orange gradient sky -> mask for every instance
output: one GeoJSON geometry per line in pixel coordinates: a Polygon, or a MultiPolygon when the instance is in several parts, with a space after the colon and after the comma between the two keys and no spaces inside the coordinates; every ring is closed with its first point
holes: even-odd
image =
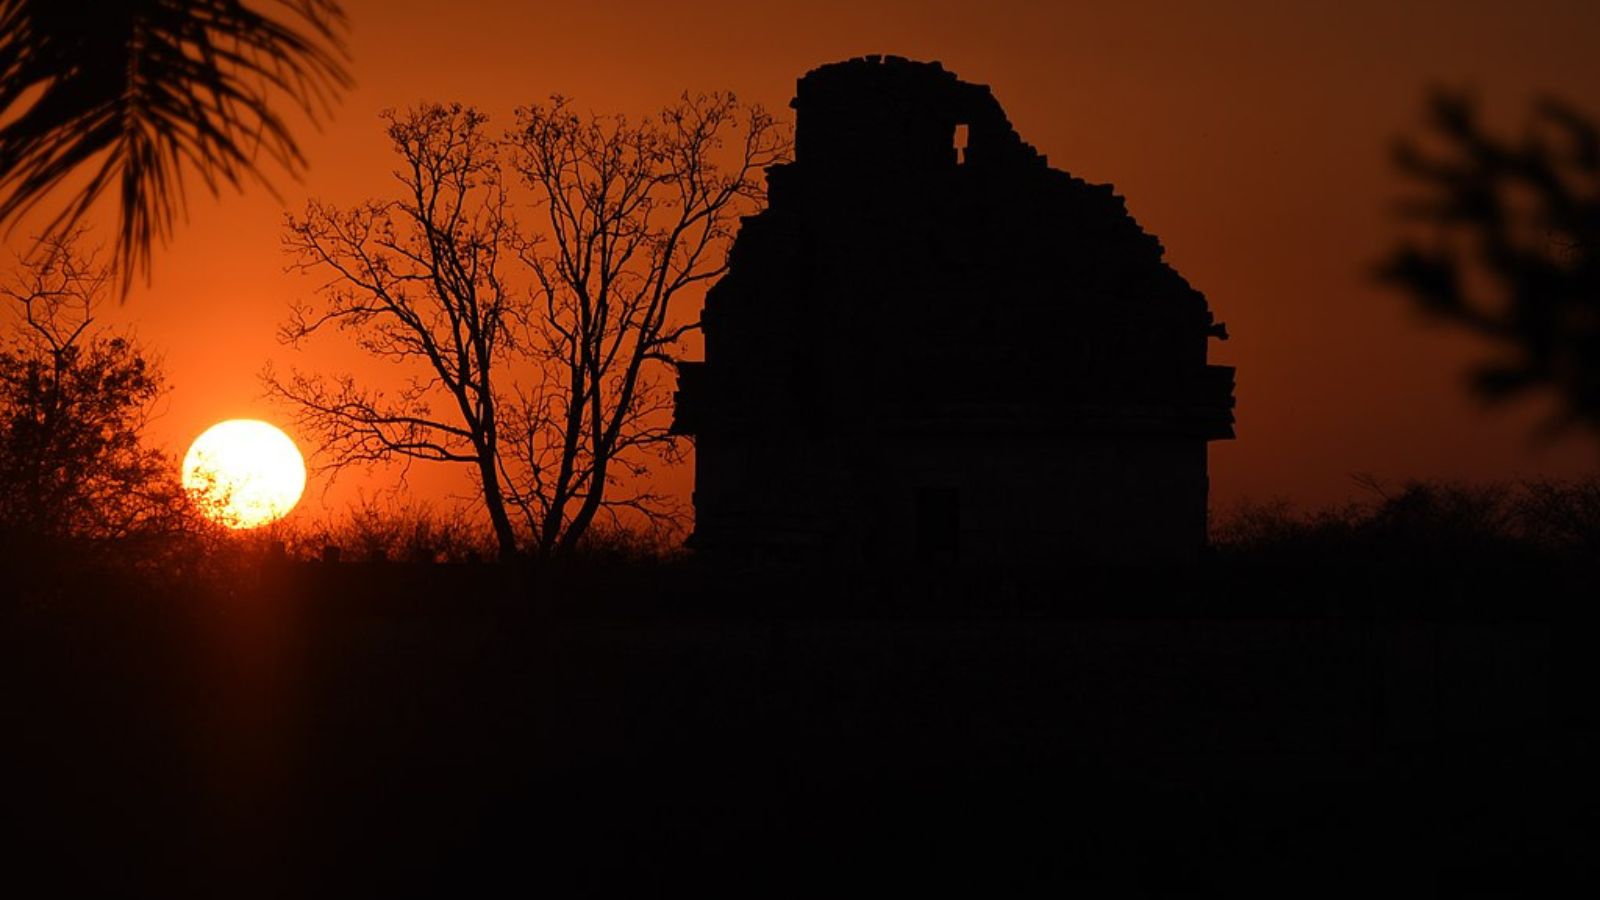
{"type": "MultiPolygon", "coordinates": [[[[1499,479],[1594,472],[1600,449],[1587,437],[1536,447],[1528,433],[1535,406],[1485,411],[1464,390],[1463,366],[1485,348],[1456,332],[1427,326],[1400,297],[1372,284],[1366,272],[1398,232],[1386,211],[1401,185],[1388,164],[1387,144],[1419,121],[1425,90],[1432,84],[1476,86],[1496,121],[1514,125],[1536,92],[1547,90],[1600,113],[1600,5],[1589,2],[1206,2],[757,2],[493,2],[489,0],[348,0],[355,85],[324,130],[303,132],[310,170],[303,184],[277,177],[282,203],[261,190],[218,198],[191,195],[189,220],[156,256],[154,279],[106,316],[135,326],[141,339],[163,357],[173,390],[151,436],[178,455],[205,427],[227,418],[288,419],[263,399],[258,374],[265,363],[358,371],[374,366],[331,341],[311,355],[280,348],[273,335],[291,300],[309,294],[315,281],[283,273],[282,216],[312,196],[344,204],[389,191],[391,163],[377,112],[426,100],[458,100],[480,106],[504,126],[514,106],[560,92],[593,109],[644,114],[684,90],[726,89],[783,111],[799,75],[821,63],[879,51],[940,61],[965,80],[990,84],[1021,135],[1061,167],[1092,181],[1113,183],[1143,226],[1163,239],[1171,263],[1205,294],[1234,339],[1213,346],[1214,361],[1238,366],[1238,440],[1212,444],[1213,505],[1282,495],[1317,505],[1357,494],[1351,474],[1499,479]]],[[[302,516],[391,484],[396,472],[346,473],[332,491],[314,474],[302,516]]],[[[465,470],[447,475],[417,466],[408,481],[415,495],[436,499],[470,490],[465,470]]],[[[664,474],[687,496],[688,466],[664,474]]]]}

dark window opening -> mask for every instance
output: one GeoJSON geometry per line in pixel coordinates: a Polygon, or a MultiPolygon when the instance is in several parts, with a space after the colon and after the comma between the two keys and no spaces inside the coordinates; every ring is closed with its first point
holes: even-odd
{"type": "Polygon", "coordinates": [[[960,513],[959,493],[956,489],[947,487],[925,487],[916,490],[914,502],[916,558],[922,563],[952,563],[957,560],[959,551],[960,513]]]}
{"type": "Polygon", "coordinates": [[[958,123],[955,127],[953,140],[956,162],[959,166],[965,163],[969,136],[968,124],[958,123]]]}

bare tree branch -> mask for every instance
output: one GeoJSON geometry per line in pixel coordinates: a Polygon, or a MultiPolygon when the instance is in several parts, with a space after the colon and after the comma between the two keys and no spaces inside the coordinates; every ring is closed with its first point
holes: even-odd
{"type": "Polygon", "coordinates": [[[790,135],[759,107],[742,106],[732,94],[685,95],[654,118],[634,126],[624,118],[577,114],[563,97],[518,110],[518,126],[509,136],[513,165],[546,218],[547,241],[525,247],[520,254],[533,272],[542,297],[548,362],[565,375],[558,403],[542,420],[557,427],[559,451],[527,462],[548,477],[518,493],[518,499],[542,513],[538,544],[543,552],[571,549],[606,504],[637,508],[655,499],[647,494],[613,502],[606,491],[618,474],[636,474],[636,454],[672,454],[674,441],[666,432],[667,393],[659,382],[645,376],[650,366],[674,362],[673,348],[697,323],[673,321],[674,303],[686,290],[720,276],[726,267],[727,250],[740,216],[761,199],[761,171],[787,157],[790,135]],[[737,140],[732,151],[725,147],[731,133],[737,140]]]}
{"type": "Polygon", "coordinates": [[[738,218],[759,203],[761,171],[789,153],[789,133],[758,107],[741,106],[731,94],[687,95],[658,115],[636,124],[621,116],[579,115],[564,98],[519,110],[517,127],[498,144],[483,138],[484,116],[465,106],[425,106],[387,119],[398,156],[400,196],[341,210],[314,203],[289,223],[285,242],[297,270],[328,276],[315,303],[295,305],[279,336],[293,346],[329,330],[346,332],[367,355],[400,365],[412,376],[406,388],[386,396],[353,380],[265,374],[270,392],[295,406],[301,427],[321,437],[326,465],[336,467],[398,458],[473,464],[504,554],[520,548],[541,555],[570,551],[602,511],[613,525],[624,512],[654,526],[682,520],[683,511],[646,485],[652,462],[679,459],[677,440],[668,432],[672,399],[664,375],[682,338],[699,326],[678,308],[695,288],[721,275],[738,218]],[[534,233],[524,234],[511,215],[513,193],[534,212],[534,233]],[[501,178],[502,155],[517,178],[508,186],[501,178]]]}

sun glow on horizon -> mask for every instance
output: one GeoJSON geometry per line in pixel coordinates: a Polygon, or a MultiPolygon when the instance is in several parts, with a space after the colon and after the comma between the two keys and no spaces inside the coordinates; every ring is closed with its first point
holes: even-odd
{"type": "Polygon", "coordinates": [[[293,441],[280,429],[264,420],[234,419],[215,424],[194,440],[182,463],[182,483],[207,517],[231,529],[248,529],[268,524],[288,514],[300,499],[306,483],[306,470],[302,456],[293,441]]]}

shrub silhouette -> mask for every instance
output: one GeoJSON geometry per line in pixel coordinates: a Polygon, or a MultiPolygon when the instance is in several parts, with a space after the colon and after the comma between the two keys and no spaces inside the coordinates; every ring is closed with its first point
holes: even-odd
{"type": "Polygon", "coordinates": [[[143,443],[143,432],[153,407],[166,390],[158,363],[130,336],[97,327],[95,313],[114,277],[112,269],[77,251],[78,234],[44,241],[0,290],[10,327],[0,338],[0,542],[20,560],[49,549],[68,549],[78,562],[87,554],[133,561],[151,559],[208,530],[178,482],[176,465],[168,455],[143,443]]]}
{"type": "Polygon", "coordinates": [[[1283,500],[1245,502],[1219,517],[1213,529],[1213,544],[1226,558],[1285,563],[1424,565],[1439,563],[1479,563],[1536,557],[1592,561],[1600,547],[1600,478],[1578,481],[1535,480],[1514,484],[1475,485],[1443,481],[1412,480],[1393,490],[1370,478],[1359,479],[1369,492],[1368,499],[1306,512],[1283,500]]]}
{"type": "Polygon", "coordinates": [[[458,563],[494,559],[496,552],[494,537],[460,507],[440,509],[428,503],[399,501],[384,502],[373,498],[364,498],[349,506],[343,515],[300,528],[286,536],[296,556],[303,559],[321,558],[325,547],[338,548],[339,559],[351,561],[388,561],[418,563],[458,563]]]}

